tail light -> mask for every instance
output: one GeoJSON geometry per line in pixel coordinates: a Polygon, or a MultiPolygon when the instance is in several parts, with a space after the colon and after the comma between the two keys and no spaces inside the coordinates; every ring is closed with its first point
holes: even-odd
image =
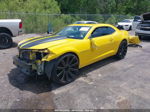
{"type": "Polygon", "coordinates": [[[19,28],[22,29],[23,25],[23,23],[21,21],[19,24],[19,28]]]}

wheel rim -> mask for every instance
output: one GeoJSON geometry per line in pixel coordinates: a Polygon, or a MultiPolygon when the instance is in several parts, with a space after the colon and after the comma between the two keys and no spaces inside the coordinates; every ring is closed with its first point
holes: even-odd
{"type": "Polygon", "coordinates": [[[4,47],[8,45],[9,41],[6,36],[1,36],[0,39],[0,46],[4,47]]]}
{"type": "Polygon", "coordinates": [[[127,52],[127,47],[126,43],[123,43],[120,49],[120,50],[119,54],[121,58],[125,57],[125,56],[127,52]]]}
{"type": "Polygon", "coordinates": [[[58,80],[60,80],[60,81],[65,83],[70,82],[74,80],[78,73],[78,67],[79,63],[77,57],[73,55],[69,55],[71,56],[67,56],[60,60],[57,65],[56,70],[56,75],[58,80]]]}

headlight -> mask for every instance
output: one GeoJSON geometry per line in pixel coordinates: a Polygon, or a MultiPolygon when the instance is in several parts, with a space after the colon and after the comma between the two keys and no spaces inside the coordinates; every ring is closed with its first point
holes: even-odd
{"type": "Polygon", "coordinates": [[[29,50],[31,49],[27,50],[19,50],[19,55],[20,59],[28,61],[31,60],[40,60],[46,56],[46,55],[50,54],[50,51],[47,49],[33,50],[29,50]]]}
{"type": "Polygon", "coordinates": [[[35,56],[36,60],[40,60],[50,53],[51,52],[47,49],[42,49],[38,50],[35,50],[31,51],[34,52],[32,53],[36,55],[35,56]]]}
{"type": "Polygon", "coordinates": [[[39,49],[37,50],[31,50],[34,52],[39,52],[47,53],[51,52],[47,49],[39,49]]]}

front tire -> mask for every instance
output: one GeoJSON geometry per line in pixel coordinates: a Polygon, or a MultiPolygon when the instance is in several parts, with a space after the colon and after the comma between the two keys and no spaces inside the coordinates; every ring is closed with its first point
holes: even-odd
{"type": "Polygon", "coordinates": [[[57,59],[57,60],[54,66],[53,71],[52,80],[57,83],[63,85],[67,84],[75,80],[78,75],[79,71],[79,61],[77,56],[71,53],[67,53],[69,54],[66,54],[57,59]]]}
{"type": "Polygon", "coordinates": [[[4,49],[9,48],[12,46],[13,42],[13,39],[12,41],[11,35],[10,35],[6,33],[0,33],[0,49],[4,49]]]}
{"type": "Polygon", "coordinates": [[[118,51],[116,55],[116,58],[120,60],[121,59],[122,59],[126,56],[128,47],[127,41],[125,40],[123,40],[120,45],[118,51]]]}

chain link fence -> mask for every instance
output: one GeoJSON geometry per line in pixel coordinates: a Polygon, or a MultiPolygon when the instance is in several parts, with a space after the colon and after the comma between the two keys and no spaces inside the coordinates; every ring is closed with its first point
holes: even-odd
{"type": "Polygon", "coordinates": [[[101,14],[48,14],[30,13],[26,13],[8,12],[0,12],[0,19],[22,19],[23,23],[23,28],[25,33],[44,33],[48,31],[49,30],[54,30],[52,31],[56,32],[62,28],[69,24],[71,24],[77,21],[87,20],[92,21],[96,21],[100,23],[107,23],[115,25],[118,22],[124,19],[128,19],[132,18],[131,16],[123,15],[119,15],[101,14]]]}

